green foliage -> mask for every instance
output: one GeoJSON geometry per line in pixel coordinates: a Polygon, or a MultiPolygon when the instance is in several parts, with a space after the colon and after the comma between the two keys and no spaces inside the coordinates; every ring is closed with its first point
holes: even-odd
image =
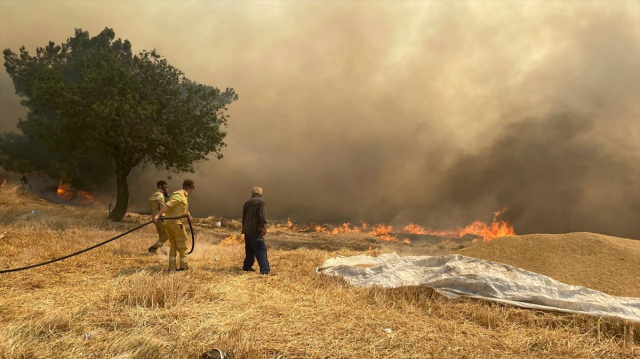
{"type": "Polygon", "coordinates": [[[94,190],[99,186],[112,179],[115,168],[112,162],[95,163],[98,156],[87,153],[73,157],[47,151],[42,143],[36,139],[13,133],[0,134],[0,166],[9,171],[20,173],[29,173],[37,171],[48,175],[54,178],[63,178],[77,189],[94,190]]]}
{"type": "Polygon", "coordinates": [[[221,90],[188,80],[181,71],[171,65],[155,51],[143,51],[134,56],[129,40],[116,39],[113,29],[106,28],[94,38],[77,28],[74,36],[59,46],[51,42],[32,55],[22,46],[17,54],[8,49],[4,50],[5,67],[12,79],[17,93],[23,97],[22,104],[30,110],[27,118],[19,122],[18,127],[25,137],[3,134],[0,138],[0,166],[17,170],[32,169],[61,175],[74,182],[87,184],[99,182],[99,176],[108,170],[115,173],[118,185],[118,202],[127,201],[126,177],[135,166],[151,163],[159,168],[179,172],[194,171],[193,162],[207,160],[208,155],[213,154],[220,160],[226,132],[221,129],[227,123],[226,106],[239,98],[233,89],[221,90]],[[22,151],[28,142],[35,150],[22,151]],[[122,185],[126,193],[121,196],[122,185]]]}

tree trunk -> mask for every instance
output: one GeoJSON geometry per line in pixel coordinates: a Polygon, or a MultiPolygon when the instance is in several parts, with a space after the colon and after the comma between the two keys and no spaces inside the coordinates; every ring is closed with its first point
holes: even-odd
{"type": "Polygon", "coordinates": [[[121,221],[124,217],[126,213],[128,206],[129,192],[128,188],[127,177],[131,169],[121,165],[117,164],[116,176],[117,192],[117,197],[116,204],[114,208],[110,214],[108,218],[114,221],[121,221]]]}

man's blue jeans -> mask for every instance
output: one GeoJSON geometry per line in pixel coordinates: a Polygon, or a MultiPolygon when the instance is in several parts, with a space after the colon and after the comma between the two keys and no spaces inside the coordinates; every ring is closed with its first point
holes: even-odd
{"type": "Polygon", "coordinates": [[[256,233],[254,234],[245,234],[245,254],[246,254],[243,266],[243,270],[249,270],[253,265],[257,259],[261,274],[270,274],[270,268],[267,256],[267,250],[264,239],[260,233],[256,233]]]}

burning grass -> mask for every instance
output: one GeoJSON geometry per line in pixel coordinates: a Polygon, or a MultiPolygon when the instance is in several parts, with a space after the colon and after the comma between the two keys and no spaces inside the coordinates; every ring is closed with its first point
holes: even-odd
{"type": "Polygon", "coordinates": [[[92,195],[90,193],[80,190],[76,189],[68,183],[63,182],[61,178],[57,190],[57,196],[67,201],[71,201],[80,198],[82,201],[93,204],[102,205],[102,203],[92,195]]]}
{"type": "MultiPolygon", "coordinates": [[[[77,257],[29,271],[0,275],[0,358],[195,358],[208,349],[219,347],[231,352],[235,358],[459,358],[463,357],[530,358],[571,357],[632,358],[640,356],[640,325],[577,315],[542,312],[464,298],[449,300],[427,288],[417,287],[388,290],[377,288],[354,288],[339,278],[317,275],[314,268],[332,256],[361,254],[360,250],[348,249],[328,250],[303,248],[288,250],[272,246],[302,238],[349,247],[349,241],[361,241],[375,247],[381,242],[367,242],[365,234],[349,233],[331,236],[325,233],[297,233],[272,228],[266,238],[274,277],[265,277],[240,271],[244,252],[240,245],[220,246],[220,242],[238,229],[208,227],[202,223],[198,225],[197,247],[190,259],[191,272],[166,273],[166,255],[148,255],[145,250],[155,240],[153,227],[146,227],[137,233],[77,257]]],[[[19,220],[2,223],[0,230],[8,232],[0,241],[1,267],[26,265],[71,252],[112,236],[148,217],[132,215],[126,218],[132,223],[110,224],[88,209],[81,210],[34,201],[15,192],[0,196],[1,214],[20,218],[36,206],[41,206],[41,217],[26,224],[19,220]]],[[[400,248],[415,248],[415,244],[389,243],[400,248]]],[[[381,251],[364,249],[367,254],[376,255],[381,251]]]]}
{"type": "Polygon", "coordinates": [[[244,244],[244,235],[240,234],[233,233],[220,242],[220,245],[235,245],[244,244]]]}
{"type": "Polygon", "coordinates": [[[297,226],[289,219],[286,224],[276,226],[293,232],[314,232],[334,235],[348,233],[366,233],[381,240],[400,242],[407,244],[412,242],[406,237],[402,238],[402,234],[423,235],[442,237],[444,242],[453,238],[461,238],[467,235],[475,236],[474,242],[481,241],[490,241],[494,239],[506,236],[515,235],[514,227],[506,221],[500,220],[497,218],[508,210],[506,205],[502,210],[495,212],[492,222],[488,223],[478,220],[463,228],[459,228],[454,230],[431,230],[412,223],[396,230],[393,225],[380,224],[371,226],[363,221],[360,226],[355,226],[349,223],[343,223],[343,224],[332,228],[326,224],[318,224],[297,226]]]}

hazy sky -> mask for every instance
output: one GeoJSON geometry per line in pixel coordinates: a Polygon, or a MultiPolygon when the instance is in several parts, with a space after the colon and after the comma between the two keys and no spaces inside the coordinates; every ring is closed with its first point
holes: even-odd
{"type": "MultiPolygon", "coordinates": [[[[512,208],[507,214],[518,233],[588,231],[640,238],[640,81],[640,1],[509,1],[327,2],[109,1],[0,1],[0,47],[16,51],[21,44],[32,50],[50,40],[61,43],[79,27],[95,35],[105,27],[113,27],[117,36],[131,40],[135,50],[154,48],[193,80],[221,88],[234,87],[240,99],[231,105],[225,159],[201,163],[197,174],[174,176],[170,184],[175,188],[187,175],[199,183],[191,201],[194,214],[236,217],[252,186],[263,186],[270,218],[320,222],[364,219],[371,222],[416,223],[436,227],[461,226],[476,218],[491,219],[491,213],[506,204],[512,208]]],[[[23,112],[4,68],[0,77],[0,131],[12,130],[23,112]]],[[[131,209],[146,207],[146,197],[156,180],[167,176],[148,169],[132,183],[131,209]]]]}

